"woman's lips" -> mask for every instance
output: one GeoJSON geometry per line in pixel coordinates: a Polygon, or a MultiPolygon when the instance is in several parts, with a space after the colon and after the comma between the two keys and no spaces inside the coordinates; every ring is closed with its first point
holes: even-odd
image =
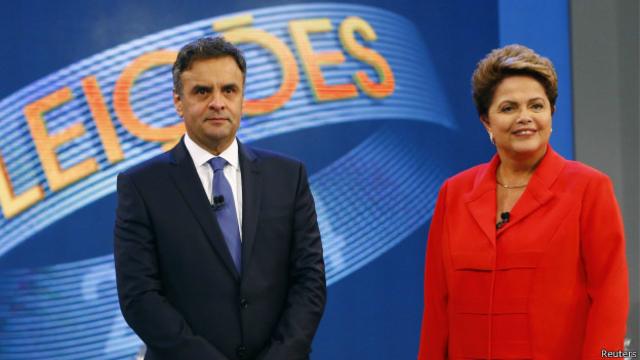
{"type": "Polygon", "coordinates": [[[534,129],[521,129],[519,130],[513,131],[512,134],[518,136],[529,136],[534,134],[538,131],[534,129]]]}

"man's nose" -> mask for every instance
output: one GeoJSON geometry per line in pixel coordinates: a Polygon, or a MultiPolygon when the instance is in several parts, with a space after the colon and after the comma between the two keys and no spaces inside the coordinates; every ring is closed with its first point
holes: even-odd
{"type": "Polygon", "coordinates": [[[222,95],[218,92],[213,92],[211,100],[208,105],[210,109],[217,111],[219,111],[224,110],[225,106],[222,95]]]}

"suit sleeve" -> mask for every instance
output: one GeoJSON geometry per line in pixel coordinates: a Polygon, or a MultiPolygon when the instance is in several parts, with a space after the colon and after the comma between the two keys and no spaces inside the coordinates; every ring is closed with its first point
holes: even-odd
{"type": "Polygon", "coordinates": [[[624,234],[622,220],[610,180],[604,175],[591,180],[585,192],[580,223],[582,254],[585,269],[588,295],[591,301],[587,322],[583,352],[583,358],[600,358],[602,348],[611,351],[622,350],[625,335],[627,315],[629,304],[628,273],[625,255],[624,234]]]}
{"type": "Polygon", "coordinates": [[[126,321],[147,346],[157,350],[161,359],[203,359],[226,360],[224,356],[206,340],[193,334],[189,326],[178,311],[164,298],[156,252],[156,240],[152,224],[143,199],[140,195],[133,181],[127,175],[119,174],[117,184],[118,201],[114,234],[114,252],[118,293],[121,310],[126,321]]]}
{"type": "Polygon", "coordinates": [[[425,264],[424,287],[424,306],[418,357],[419,360],[425,360],[429,359],[440,360],[448,358],[448,315],[447,311],[448,291],[445,274],[443,245],[446,229],[444,225],[444,220],[447,186],[446,182],[440,191],[432,219],[428,238],[425,264]]]}
{"type": "Polygon", "coordinates": [[[293,235],[290,259],[290,286],[288,292],[285,309],[271,337],[269,344],[261,353],[258,359],[265,360],[275,360],[286,359],[290,360],[307,359],[311,350],[311,344],[322,315],[326,301],[326,286],[322,244],[317,219],[314,202],[309,186],[306,172],[304,166],[300,165],[298,175],[299,179],[296,193],[293,220],[293,235]]]}

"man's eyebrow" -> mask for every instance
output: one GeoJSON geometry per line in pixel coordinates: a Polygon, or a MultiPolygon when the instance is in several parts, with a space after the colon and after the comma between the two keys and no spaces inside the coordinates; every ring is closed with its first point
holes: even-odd
{"type": "Polygon", "coordinates": [[[225,84],[221,87],[226,88],[234,87],[232,88],[237,88],[240,86],[237,83],[233,82],[225,84]]]}
{"type": "Polygon", "coordinates": [[[197,84],[192,87],[192,91],[204,90],[208,90],[208,91],[212,90],[212,86],[208,85],[197,84]]]}

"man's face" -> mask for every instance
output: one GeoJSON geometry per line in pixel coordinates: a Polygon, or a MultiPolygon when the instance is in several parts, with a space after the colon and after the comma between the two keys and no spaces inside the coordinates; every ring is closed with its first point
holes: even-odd
{"type": "Polygon", "coordinates": [[[180,77],[182,85],[182,94],[174,93],[174,104],[177,112],[184,119],[186,130],[190,138],[203,148],[214,154],[218,155],[228,147],[233,141],[240,123],[244,91],[243,74],[233,58],[228,56],[193,61],[191,68],[183,72],[180,77]]]}

